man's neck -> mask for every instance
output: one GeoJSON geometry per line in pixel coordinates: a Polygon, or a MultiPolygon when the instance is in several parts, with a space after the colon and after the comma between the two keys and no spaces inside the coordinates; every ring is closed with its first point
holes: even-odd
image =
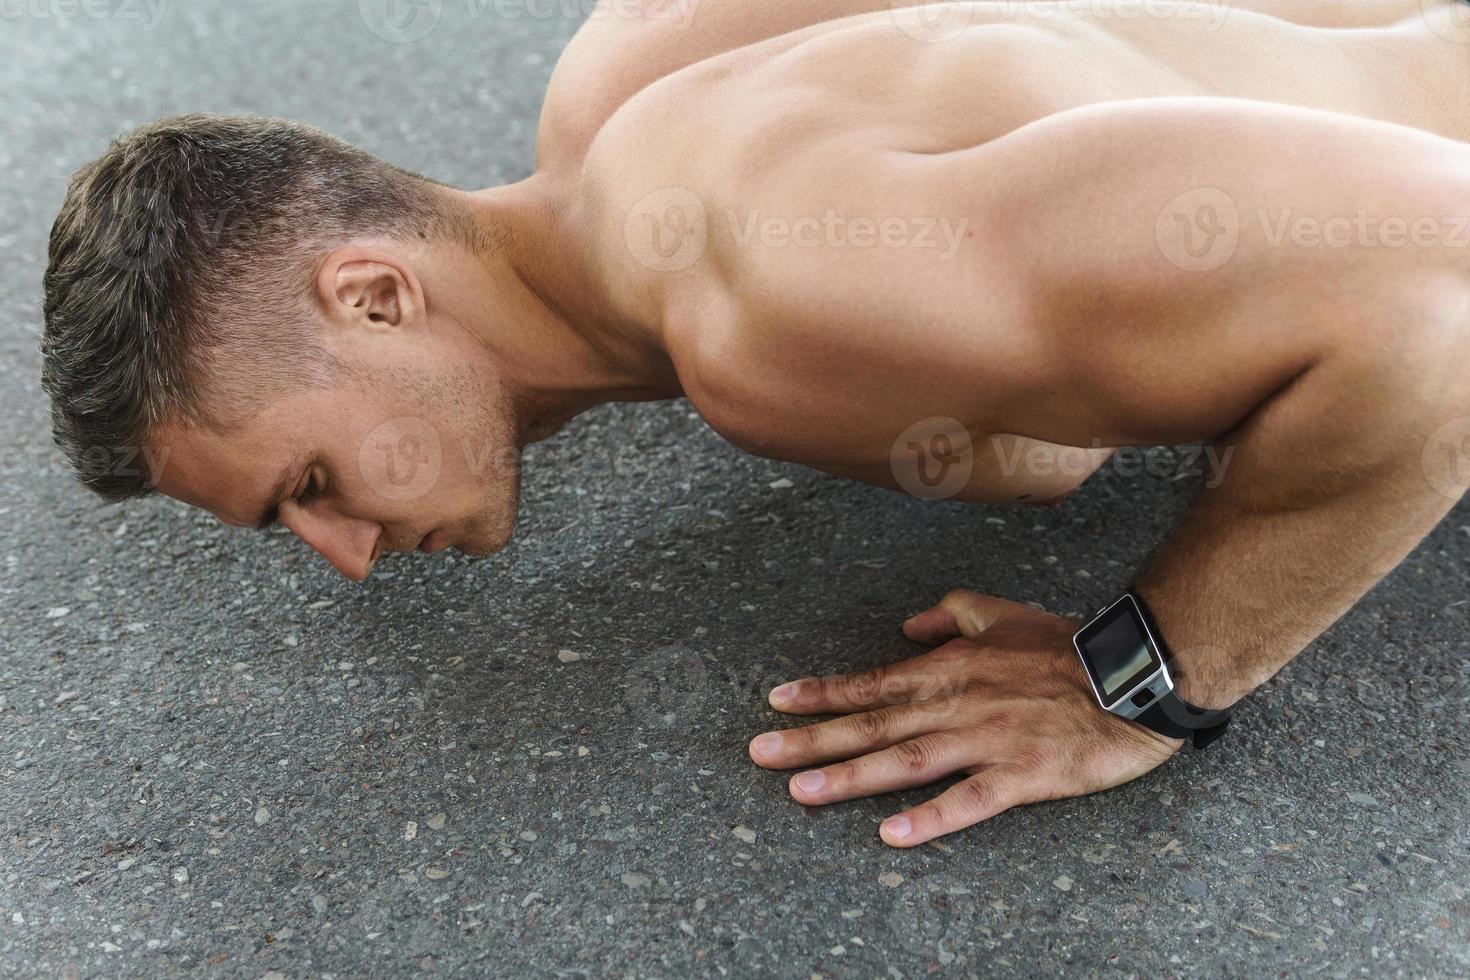
{"type": "Polygon", "coordinates": [[[520,182],[464,196],[484,241],[473,256],[476,294],[461,315],[466,316],[512,392],[525,444],[549,437],[579,413],[606,402],[659,400],[681,396],[682,388],[657,324],[634,322],[618,316],[599,277],[571,190],[540,173],[520,182]]]}

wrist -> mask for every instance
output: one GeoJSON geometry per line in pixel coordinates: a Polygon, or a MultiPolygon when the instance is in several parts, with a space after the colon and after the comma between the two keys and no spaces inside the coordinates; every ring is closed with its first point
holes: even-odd
{"type": "Polygon", "coordinates": [[[1133,591],[1143,604],[1157,639],[1167,650],[1169,672],[1177,695],[1192,706],[1209,710],[1221,710],[1231,707],[1252,689],[1236,673],[1232,659],[1224,649],[1213,645],[1191,642],[1178,620],[1152,605],[1153,589],[1147,599],[1135,587],[1133,591]]]}
{"type": "Polygon", "coordinates": [[[1195,707],[1211,710],[1223,710],[1236,704],[1249,691],[1240,689],[1238,684],[1220,676],[1206,660],[1176,651],[1174,659],[1169,665],[1174,688],[1179,697],[1195,707]]]}

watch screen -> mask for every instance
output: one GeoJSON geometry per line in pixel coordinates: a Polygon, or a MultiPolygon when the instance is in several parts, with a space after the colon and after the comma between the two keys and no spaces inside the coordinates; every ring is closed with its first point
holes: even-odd
{"type": "Polygon", "coordinates": [[[1151,663],[1149,648],[1139,630],[1129,617],[1122,616],[1107,624],[1088,644],[1088,650],[1093,660],[1104,695],[1110,699],[1121,693],[1131,679],[1151,663]]]}
{"type": "Polygon", "coordinates": [[[1085,654],[1084,659],[1105,704],[1109,707],[1131,688],[1139,684],[1159,668],[1162,662],[1149,642],[1141,617],[1131,599],[1125,598],[1112,606],[1105,615],[1094,621],[1078,638],[1079,646],[1085,654]]]}

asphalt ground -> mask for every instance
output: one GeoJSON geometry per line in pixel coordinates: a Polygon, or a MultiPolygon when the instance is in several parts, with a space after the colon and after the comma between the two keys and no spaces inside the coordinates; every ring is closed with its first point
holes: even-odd
{"type": "Polygon", "coordinates": [[[1470,975],[1470,754],[1464,733],[1470,694],[1470,504],[1463,503],[1391,577],[1241,710],[1229,738],[1106,795],[1023,808],[909,853],[884,847],[876,823],[922,792],[807,810],[745,756],[748,738],[779,723],[763,692],[784,679],[893,661],[917,652],[898,623],[959,585],[1077,613],[1116,593],[1195,493],[1184,456],[1156,455],[1153,467],[1108,468],[1060,510],[993,510],[917,500],[745,455],[718,439],[683,402],[601,408],[527,453],[523,516],[514,545],[491,560],[401,558],[352,586],[290,536],[233,531],[166,501],[106,506],[77,489],[51,446],[37,360],[44,244],[68,174],[131,126],[178,111],[249,111],[309,120],[401,165],[465,187],[524,177],[545,80],[586,7],[448,0],[425,20],[382,21],[382,3],[6,0],[0,7],[0,247],[0,392],[0,813],[0,971],[26,977],[510,975],[539,976],[852,976],[1005,975],[1454,977],[1470,975]]]}

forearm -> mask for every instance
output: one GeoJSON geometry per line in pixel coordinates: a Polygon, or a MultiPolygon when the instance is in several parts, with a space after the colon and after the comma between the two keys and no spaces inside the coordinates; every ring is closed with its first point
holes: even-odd
{"type": "Polygon", "coordinates": [[[1447,339],[1442,359],[1429,357],[1437,342],[1417,345],[1424,352],[1407,363],[1373,364],[1351,354],[1325,359],[1256,410],[1240,427],[1220,439],[1221,457],[1230,459],[1222,483],[1203,492],[1192,512],[1137,581],[1178,661],[1181,694],[1203,707],[1227,707],[1277,672],[1403,559],[1470,486],[1470,405],[1462,378],[1470,347],[1447,339]]]}
{"type": "Polygon", "coordinates": [[[1137,582],[1181,660],[1185,692],[1207,707],[1228,705],[1275,673],[1394,567],[1448,511],[1470,480],[1470,300],[1470,252],[1456,231],[1467,206],[1466,147],[1408,130],[1341,117],[1242,104],[1175,113],[1166,106],[1118,106],[1089,134],[1084,115],[1056,121],[1055,137],[1035,140],[1050,146],[1053,174],[1042,174],[1048,208],[1027,230],[1059,242],[1036,272],[1064,302],[1046,307],[1062,325],[1047,328],[1070,342],[1044,348],[1067,382],[1035,417],[1055,411],[1054,428],[1026,433],[1072,444],[1209,439],[1228,466],[1137,582]],[[1172,252],[1147,216],[1170,212],[1162,202],[1192,187],[1205,188],[1238,209],[1238,245],[1225,261],[1193,266],[1172,252]],[[1305,236],[1272,237],[1282,215],[1328,221],[1346,215],[1382,223],[1384,235],[1363,233],[1338,247],[1305,236]],[[1429,223],[1441,233],[1411,248],[1387,239],[1388,221],[1429,223]],[[1086,283],[1086,304],[1065,300],[1086,283]],[[1080,158],[1096,177],[1073,170],[1080,158]],[[1146,146],[1169,146],[1167,159],[1146,146]]]}

